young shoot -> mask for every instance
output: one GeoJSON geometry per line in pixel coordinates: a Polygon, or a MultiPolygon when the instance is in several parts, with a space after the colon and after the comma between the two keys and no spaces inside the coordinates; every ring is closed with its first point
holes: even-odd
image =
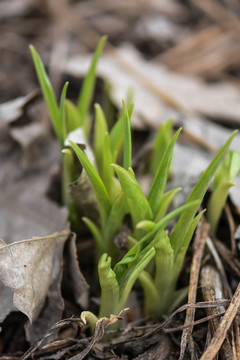
{"type": "Polygon", "coordinates": [[[229,151],[229,152],[219,167],[215,175],[213,183],[212,192],[208,203],[207,210],[207,218],[210,224],[212,234],[216,233],[217,227],[225,204],[227,199],[228,193],[230,188],[235,185],[234,180],[240,170],[240,153],[236,151],[229,151]]]}
{"type": "Polygon", "coordinates": [[[40,57],[32,44],[30,45],[30,49],[38,79],[48,110],[52,124],[58,140],[63,155],[62,168],[62,203],[69,208],[69,217],[72,227],[76,229],[79,222],[78,217],[78,212],[77,207],[70,198],[68,188],[69,184],[76,180],[79,174],[77,173],[73,156],[72,150],[65,147],[66,138],[70,132],[80,127],[81,127],[86,135],[89,129],[89,121],[88,123],[90,107],[93,96],[96,78],[96,67],[100,56],[107,38],[105,35],[100,40],[94,54],[87,74],[84,80],[83,85],[78,98],[78,105],[76,106],[69,100],[66,99],[68,85],[67,81],[64,86],[61,93],[59,106],[58,104],[55,93],[40,57]]]}

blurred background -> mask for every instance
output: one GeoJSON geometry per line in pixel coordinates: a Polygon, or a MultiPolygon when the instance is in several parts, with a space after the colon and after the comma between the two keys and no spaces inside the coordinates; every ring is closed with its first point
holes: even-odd
{"type": "Polygon", "coordinates": [[[234,86],[238,86],[240,71],[240,23],[239,19],[240,11],[240,3],[236,0],[185,0],[181,1],[173,0],[151,0],[147,2],[142,0],[87,0],[83,1],[69,0],[0,0],[0,80],[1,84],[0,95],[0,102],[19,96],[24,95],[35,87],[32,62],[28,48],[29,43],[34,44],[48,68],[54,85],[59,87],[60,66],[76,55],[81,55],[92,51],[95,47],[102,34],[108,34],[109,45],[105,49],[121,47],[124,43],[129,43],[139,52],[141,57],[149,62],[163,65],[174,73],[178,73],[184,76],[197,76],[209,83],[227,81],[234,86]]]}
{"type": "MultiPolygon", "coordinates": [[[[94,101],[100,102],[111,124],[111,114],[122,109],[122,98],[127,99],[135,104],[132,125],[135,130],[155,132],[161,122],[173,117],[175,127],[183,126],[184,130],[180,141],[192,146],[190,159],[186,160],[189,156],[189,147],[182,151],[177,148],[174,166],[176,177],[186,183],[185,174],[196,178],[209,161],[209,153],[213,154],[223,143],[234,129],[240,128],[240,3],[236,0],[185,0],[181,1],[173,0],[83,0],[0,0],[0,103],[7,103],[6,109],[8,113],[8,102],[23,96],[35,96],[34,91],[39,88],[28,44],[33,44],[43,60],[55,91],[58,96],[65,81],[70,81],[67,98],[77,99],[82,80],[88,68],[91,56],[101,36],[106,33],[108,40],[98,65],[98,80],[94,101]]],[[[49,123],[47,111],[42,99],[30,112],[31,120],[49,123]]],[[[240,140],[238,134],[233,143],[233,149],[240,151],[240,140]]],[[[0,118],[6,118],[3,106],[0,110],[0,118]]],[[[143,140],[140,134],[140,147],[143,140]]]]}

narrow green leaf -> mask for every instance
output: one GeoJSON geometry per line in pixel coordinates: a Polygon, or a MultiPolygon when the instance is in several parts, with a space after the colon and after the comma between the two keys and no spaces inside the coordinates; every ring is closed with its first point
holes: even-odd
{"type": "Polygon", "coordinates": [[[100,230],[95,224],[93,221],[88,218],[84,217],[82,219],[87,226],[91,232],[94,238],[98,254],[102,254],[106,249],[100,230]]]}
{"type": "Polygon", "coordinates": [[[174,256],[175,258],[174,262],[174,266],[171,276],[172,274],[172,280],[171,280],[173,283],[172,288],[175,288],[176,283],[181,270],[186,253],[195,230],[202,216],[206,210],[204,209],[192,220],[190,225],[184,237],[181,248],[179,250],[177,254],[176,252],[174,256]]]}
{"type": "Polygon", "coordinates": [[[124,196],[122,192],[115,200],[113,203],[109,216],[107,220],[106,225],[103,230],[103,234],[104,240],[109,247],[110,247],[110,242],[112,242],[114,237],[117,233],[117,232],[121,230],[123,217],[124,215],[124,196]]]}
{"type": "Polygon", "coordinates": [[[211,232],[215,235],[217,228],[222,212],[228,196],[229,189],[236,184],[234,183],[236,182],[229,180],[226,181],[223,181],[212,193],[209,200],[207,208],[208,212],[207,213],[207,217],[208,221],[211,226],[211,232]]]}
{"type": "Polygon", "coordinates": [[[38,54],[33,45],[29,46],[33,60],[38,79],[47,107],[49,112],[53,127],[57,136],[60,144],[61,142],[61,127],[59,115],[59,111],[57,103],[54,92],[49,79],[46,72],[43,64],[38,54]]]}
{"type": "Polygon", "coordinates": [[[144,268],[146,267],[153,258],[155,254],[155,251],[153,247],[139,260],[139,261],[130,267],[127,271],[122,277],[122,278],[118,280],[120,291],[119,310],[123,309],[128,297],[131,290],[135,282],[144,268]]]}
{"type": "Polygon", "coordinates": [[[70,132],[75,130],[80,127],[80,118],[79,113],[77,108],[70,100],[66,99],[65,103],[67,118],[67,133],[71,133],[70,132]]]}
{"type": "Polygon", "coordinates": [[[95,117],[94,138],[94,149],[95,157],[98,169],[100,173],[101,175],[103,171],[103,152],[105,136],[105,133],[108,132],[107,122],[103,111],[100,105],[98,104],[94,104],[95,110],[95,117]]]}
{"type": "Polygon", "coordinates": [[[150,190],[148,197],[148,201],[152,209],[154,218],[157,214],[158,213],[162,197],[166,184],[169,170],[173,155],[174,147],[178,137],[181,130],[181,128],[180,128],[173,137],[166,149],[166,150],[163,155],[158,168],[151,187],[150,190]]]}
{"type": "Polygon", "coordinates": [[[102,36],[98,44],[93,56],[90,67],[87,74],[85,78],[79,95],[78,102],[78,107],[81,121],[81,125],[83,126],[87,115],[89,111],[89,109],[92,99],[95,85],[96,77],[96,69],[99,58],[102,52],[104,46],[107,39],[107,36],[102,36]]]}
{"type": "Polygon", "coordinates": [[[69,140],[70,143],[78,158],[86,172],[88,176],[94,190],[98,202],[100,214],[102,225],[104,227],[106,223],[111,207],[109,196],[105,187],[100,177],[97,172],[84,153],[76,144],[69,140]]]}
{"type": "MultiPolygon", "coordinates": [[[[207,168],[201,175],[190,195],[186,203],[188,203],[194,200],[198,200],[200,204],[201,203],[206,192],[213,177],[229,146],[237,132],[238,131],[234,131],[233,133],[227,141],[218,152],[207,168]]],[[[173,233],[171,237],[171,244],[174,250],[175,256],[177,255],[179,250],[183,244],[184,237],[198,209],[199,204],[196,206],[186,210],[182,213],[176,225],[173,233]]]]}
{"type": "Polygon", "coordinates": [[[230,180],[230,181],[234,180],[234,179],[239,172],[240,170],[240,153],[236,151],[230,150],[232,151],[229,151],[224,160],[218,168],[214,177],[213,184],[213,190],[215,190],[222,182],[230,180]]]}
{"type": "MultiPolygon", "coordinates": [[[[111,150],[113,158],[113,163],[116,162],[117,157],[122,146],[124,139],[124,115],[122,114],[111,130],[109,136],[110,136],[110,140],[111,150]]],[[[134,105],[133,104],[128,107],[128,111],[129,119],[131,119],[131,117],[134,105]]]]}
{"type": "Polygon", "coordinates": [[[63,157],[62,172],[62,187],[61,191],[62,197],[62,202],[68,209],[69,216],[69,220],[71,224],[71,229],[75,231],[79,228],[79,216],[77,206],[72,200],[69,193],[69,184],[73,182],[77,177],[75,165],[73,156],[73,152],[72,149],[66,148],[62,150],[63,157]]]}
{"type": "Polygon", "coordinates": [[[150,274],[147,272],[143,270],[140,274],[138,278],[143,289],[144,293],[144,312],[146,316],[156,316],[160,303],[160,295],[150,274]]]}
{"type": "Polygon", "coordinates": [[[155,222],[157,222],[162,218],[164,217],[173,199],[178,192],[182,190],[183,189],[179,187],[171,190],[164,194],[163,194],[160,202],[159,209],[157,213],[155,218],[155,222]]]}
{"type": "Polygon", "coordinates": [[[213,183],[213,188],[212,193],[209,200],[207,208],[208,209],[207,213],[207,217],[209,222],[211,226],[211,232],[214,233],[216,232],[219,220],[228,196],[228,192],[231,187],[235,185],[234,181],[233,181],[236,176],[240,170],[240,153],[236,151],[229,151],[223,162],[221,164],[216,172],[213,183]]]}
{"type": "MultiPolygon", "coordinates": [[[[177,257],[181,256],[183,261],[191,240],[193,236],[195,230],[203,214],[205,213],[206,209],[204,209],[196,216],[194,218],[191,223],[189,228],[184,237],[183,244],[181,248],[181,250],[177,255],[177,257]]],[[[175,257],[176,259],[176,256],[175,257]]]]}
{"type": "Polygon", "coordinates": [[[127,107],[126,106],[124,100],[122,100],[123,109],[124,119],[124,143],[123,162],[123,166],[125,169],[126,170],[131,167],[132,157],[132,145],[131,134],[130,119],[127,107]]]}
{"type": "Polygon", "coordinates": [[[181,289],[174,291],[170,300],[171,302],[171,304],[169,304],[169,300],[167,304],[166,314],[171,314],[182,304],[183,304],[185,299],[187,298],[189,290],[189,288],[188,286],[181,289]]]}
{"type": "Polygon", "coordinates": [[[134,230],[136,225],[136,224],[142,220],[152,220],[152,212],[148,202],[139,184],[133,176],[127,171],[121,167],[115,164],[112,165],[116,172],[122,187],[123,191],[125,195],[129,210],[132,218],[134,230]]]}
{"type": "Polygon", "coordinates": [[[112,161],[112,157],[111,153],[109,137],[107,131],[104,135],[103,154],[103,162],[102,175],[102,179],[109,194],[111,200],[116,198],[116,194],[114,194],[114,189],[115,191],[113,178],[114,176],[114,171],[111,165],[112,161]]]}
{"type": "Polygon", "coordinates": [[[158,132],[153,145],[153,149],[150,161],[150,173],[154,176],[155,176],[161,160],[170,142],[172,136],[173,128],[173,121],[174,120],[170,119],[165,123],[161,123],[159,127],[158,132]]]}
{"type": "Polygon", "coordinates": [[[61,134],[61,143],[62,149],[64,146],[64,142],[67,136],[67,128],[66,119],[65,106],[66,94],[69,83],[67,82],[66,82],[63,87],[60,99],[60,112],[59,117],[60,115],[61,134]]]}
{"type": "Polygon", "coordinates": [[[70,201],[68,192],[69,192],[68,188],[69,184],[75,180],[76,173],[75,172],[75,168],[72,150],[67,148],[66,148],[62,150],[63,158],[63,163],[62,182],[62,200],[64,205],[68,206],[69,201],[70,201]]]}

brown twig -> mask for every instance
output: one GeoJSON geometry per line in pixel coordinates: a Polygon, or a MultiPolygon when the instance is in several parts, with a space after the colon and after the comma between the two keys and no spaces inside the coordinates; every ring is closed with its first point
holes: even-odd
{"type": "MultiPolygon", "coordinates": [[[[203,220],[199,225],[196,234],[193,247],[194,251],[191,267],[190,279],[188,299],[188,303],[194,304],[196,301],[196,297],[198,281],[200,268],[206,240],[208,236],[209,229],[209,225],[203,220]]],[[[188,327],[183,331],[181,341],[181,350],[179,360],[181,360],[184,358],[185,350],[193,329],[193,327],[188,327]]],[[[188,308],[186,314],[185,325],[188,325],[194,321],[195,312],[195,308],[188,308]]]]}
{"type": "Polygon", "coordinates": [[[226,337],[227,332],[231,325],[238,311],[240,304],[240,283],[239,283],[234,295],[229,306],[214,335],[209,345],[204,353],[201,358],[201,360],[211,360],[215,357],[223,343],[226,337]]]}

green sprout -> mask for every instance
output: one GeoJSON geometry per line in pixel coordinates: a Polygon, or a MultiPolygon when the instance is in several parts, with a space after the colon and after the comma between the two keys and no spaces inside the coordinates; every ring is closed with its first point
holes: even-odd
{"type": "Polygon", "coordinates": [[[227,155],[224,160],[219,167],[215,175],[213,183],[213,187],[211,195],[208,203],[207,210],[207,217],[210,224],[212,233],[215,233],[220,219],[221,214],[227,199],[229,189],[235,185],[234,179],[240,170],[240,153],[236,151],[230,151],[227,155]]]}

